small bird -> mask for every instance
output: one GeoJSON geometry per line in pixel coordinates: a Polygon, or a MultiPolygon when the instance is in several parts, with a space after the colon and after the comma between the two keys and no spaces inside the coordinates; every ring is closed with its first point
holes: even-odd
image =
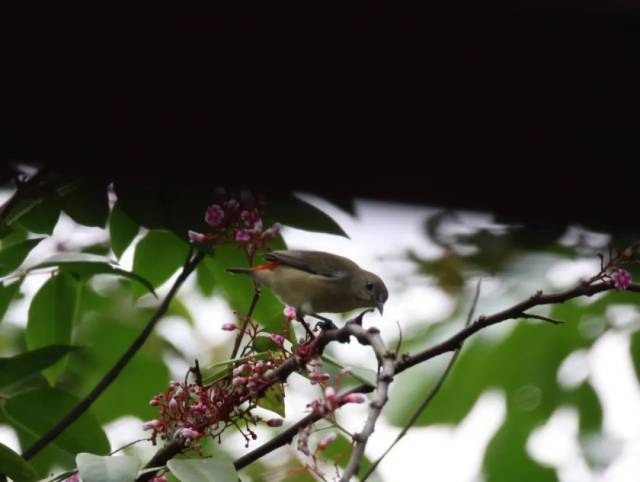
{"type": "Polygon", "coordinates": [[[229,272],[250,274],[257,282],[271,289],[282,302],[294,307],[299,315],[310,315],[334,325],[316,313],[342,313],[361,308],[377,308],[381,315],[388,296],[388,291],[383,281],[375,274],[362,269],[348,258],[321,251],[289,250],[279,250],[265,255],[266,262],[250,268],[228,268],[229,272]]]}

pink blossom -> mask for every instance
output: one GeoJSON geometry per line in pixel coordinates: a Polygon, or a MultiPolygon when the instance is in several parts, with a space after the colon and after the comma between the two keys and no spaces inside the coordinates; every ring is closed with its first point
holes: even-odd
{"type": "Polygon", "coordinates": [[[164,428],[164,423],[159,420],[155,419],[150,421],[146,422],[142,425],[143,430],[151,430],[160,431],[164,428]]]}
{"type": "Polygon", "coordinates": [[[266,424],[271,427],[279,427],[283,425],[284,420],[279,418],[274,418],[266,421],[266,424]]]}
{"type": "Polygon", "coordinates": [[[156,406],[160,404],[160,395],[156,395],[149,401],[149,405],[152,406],[156,406]]]}
{"type": "Polygon", "coordinates": [[[294,320],[296,317],[296,310],[294,307],[287,305],[284,309],[283,314],[284,312],[285,317],[290,321],[294,320]]]}
{"type": "Polygon", "coordinates": [[[235,238],[236,241],[241,243],[248,242],[251,240],[251,234],[250,230],[246,229],[240,229],[236,231],[235,238]]]}
{"type": "Polygon", "coordinates": [[[631,284],[632,280],[631,275],[628,271],[621,269],[614,271],[611,275],[611,281],[613,285],[616,289],[627,289],[631,284]]]}
{"type": "Polygon", "coordinates": [[[160,476],[155,476],[148,482],[168,482],[168,478],[163,475],[158,475],[160,476]]]}
{"type": "Polygon", "coordinates": [[[284,337],[278,334],[272,334],[271,333],[270,338],[274,343],[280,347],[283,347],[284,343],[284,337]]]}
{"type": "Polygon", "coordinates": [[[208,225],[213,228],[219,227],[223,220],[224,216],[224,212],[220,206],[216,204],[209,206],[206,212],[205,216],[205,220],[208,225]]]}
{"type": "Polygon", "coordinates": [[[317,382],[322,381],[326,381],[330,379],[330,375],[326,373],[320,372],[311,372],[309,375],[310,380],[317,382]]]}
{"type": "Polygon", "coordinates": [[[227,331],[233,331],[237,329],[238,328],[236,324],[234,323],[224,323],[222,326],[222,330],[227,331]]]}
{"type": "Polygon", "coordinates": [[[171,399],[169,402],[168,407],[171,412],[175,412],[178,411],[178,403],[176,399],[175,398],[171,398],[171,399]]]}
{"type": "Polygon", "coordinates": [[[317,449],[318,447],[318,450],[323,450],[329,445],[336,439],[336,435],[335,433],[331,433],[327,435],[319,442],[317,449]]]}
{"type": "Polygon", "coordinates": [[[272,239],[276,237],[280,232],[283,226],[279,223],[274,223],[272,226],[263,232],[261,237],[264,239],[272,239]]]}
{"type": "Polygon", "coordinates": [[[359,393],[353,393],[351,394],[345,395],[345,396],[341,398],[344,403],[363,403],[366,401],[366,397],[363,394],[359,393]]]}
{"type": "Polygon", "coordinates": [[[80,480],[79,473],[76,471],[69,477],[63,480],[65,481],[62,482],[80,482],[80,480]]]}
{"type": "Polygon", "coordinates": [[[207,242],[207,241],[211,240],[211,236],[200,233],[193,231],[188,231],[188,235],[189,239],[192,243],[198,243],[202,244],[207,242]]]}
{"type": "Polygon", "coordinates": [[[195,439],[201,437],[201,433],[197,431],[189,428],[181,428],[183,429],[179,429],[176,433],[176,436],[179,436],[188,439],[195,439]]]}

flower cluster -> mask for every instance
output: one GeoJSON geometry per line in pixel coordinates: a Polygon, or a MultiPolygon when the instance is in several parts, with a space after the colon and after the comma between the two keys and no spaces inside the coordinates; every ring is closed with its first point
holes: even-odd
{"type": "Polygon", "coordinates": [[[207,234],[189,231],[189,237],[192,242],[211,247],[231,242],[235,242],[251,256],[257,250],[262,249],[280,233],[281,225],[277,222],[267,229],[264,229],[262,219],[265,205],[247,192],[242,192],[238,197],[222,198],[219,202],[208,207],[205,214],[205,221],[211,231],[207,234]]]}
{"type": "Polygon", "coordinates": [[[613,286],[617,289],[626,289],[630,286],[632,281],[631,274],[627,270],[619,269],[610,274],[610,281],[613,286]]]}
{"type": "Polygon", "coordinates": [[[242,364],[233,369],[231,377],[207,386],[203,386],[172,381],[166,391],[153,397],[149,403],[159,409],[159,418],[147,422],[142,426],[146,430],[152,430],[151,441],[155,444],[158,437],[165,441],[179,436],[197,449],[203,436],[210,436],[219,440],[223,431],[230,426],[235,426],[245,438],[248,447],[249,440],[255,440],[256,434],[251,430],[250,425],[256,425],[260,422],[264,422],[269,426],[279,426],[283,422],[279,419],[263,420],[250,413],[257,405],[257,398],[275,381],[269,377],[277,367],[283,362],[283,358],[269,353],[270,358],[263,360],[250,357],[242,364]]]}

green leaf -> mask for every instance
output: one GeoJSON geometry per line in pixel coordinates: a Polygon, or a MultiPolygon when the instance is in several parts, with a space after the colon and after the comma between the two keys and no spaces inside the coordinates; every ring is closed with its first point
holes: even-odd
{"type": "MultiPolygon", "coordinates": [[[[71,333],[76,314],[76,309],[78,301],[79,287],[77,282],[70,274],[60,273],[48,280],[39,290],[34,297],[29,308],[26,338],[28,348],[33,349],[44,347],[50,345],[69,345],[71,340],[71,333]]],[[[66,357],[44,371],[45,377],[53,384],[64,367],[66,357]]]]}
{"type": "Polygon", "coordinates": [[[75,350],[76,347],[61,345],[51,345],[12,357],[4,358],[0,358],[0,388],[18,381],[27,376],[40,371],[52,365],[69,352],[75,350]]]}
{"type": "Polygon", "coordinates": [[[292,195],[287,196],[274,199],[267,208],[265,212],[265,225],[269,225],[276,222],[302,230],[332,234],[348,237],[344,231],[332,218],[322,211],[314,206],[292,195]]]}
{"type": "Polygon", "coordinates": [[[634,365],[637,378],[640,380],[640,331],[636,331],[631,337],[631,342],[630,347],[632,360],[634,365]]]}
{"type": "Polygon", "coordinates": [[[531,459],[526,450],[526,445],[529,435],[534,427],[532,423],[524,417],[508,418],[504,425],[500,428],[491,441],[486,451],[484,460],[485,480],[492,482],[532,481],[541,482],[554,482],[558,480],[555,472],[552,468],[544,467],[531,459]]]}
{"type": "MultiPolygon", "coordinates": [[[[6,401],[4,407],[5,413],[24,441],[28,446],[49,430],[73,408],[80,402],[78,398],[66,392],[52,388],[45,388],[22,393],[6,401]]],[[[89,450],[94,453],[107,454],[110,450],[108,439],[100,425],[91,411],[87,411],[32,459],[35,466],[38,460],[50,458],[53,453],[57,455],[56,464],[69,469],[74,463],[75,454],[89,450]]]]}
{"type": "Polygon", "coordinates": [[[99,456],[87,453],[81,453],[76,456],[76,463],[83,482],[133,482],[137,475],[141,462],[136,456],[99,456]]]}
{"type": "Polygon", "coordinates": [[[0,443],[0,473],[5,475],[18,482],[29,482],[38,480],[37,474],[31,465],[19,455],[8,447],[0,443]]]}
{"type": "Polygon", "coordinates": [[[232,462],[225,458],[217,458],[195,459],[173,459],[168,462],[167,466],[176,477],[182,482],[238,482],[238,475],[232,462]]]}
{"type": "Polygon", "coordinates": [[[17,223],[31,232],[41,234],[46,234],[50,235],[53,231],[59,218],[60,212],[60,202],[58,196],[54,194],[43,198],[39,198],[34,200],[22,201],[16,205],[18,211],[22,210],[18,205],[29,208],[23,211],[23,214],[16,219],[17,223]]]}
{"type": "Polygon", "coordinates": [[[258,399],[258,406],[276,413],[284,418],[285,416],[284,389],[282,384],[278,383],[273,385],[266,390],[263,396],[258,399]]]}
{"type": "MultiPolygon", "coordinates": [[[[166,281],[183,265],[189,250],[189,246],[174,234],[167,231],[151,231],[137,244],[134,256],[133,268],[133,272],[145,278],[156,288],[166,281]]],[[[134,292],[139,295],[143,293],[134,289],[134,292]]]]}
{"type": "Polygon", "coordinates": [[[207,256],[202,261],[196,269],[196,275],[197,285],[203,295],[210,297],[214,292],[216,285],[216,281],[214,273],[214,268],[212,265],[216,262],[211,257],[207,256]]]}
{"type": "Polygon", "coordinates": [[[112,250],[119,259],[139,232],[139,225],[137,224],[123,211],[118,202],[117,201],[111,212],[109,220],[109,228],[111,239],[112,250]]]}
{"type": "Polygon", "coordinates": [[[281,347],[276,344],[269,336],[258,336],[254,339],[252,344],[255,352],[281,352],[281,347]]]}
{"type": "Polygon", "coordinates": [[[148,280],[136,273],[125,270],[121,268],[112,260],[104,256],[88,253],[61,253],[53,256],[29,269],[36,269],[55,266],[59,267],[61,272],[66,272],[73,273],[80,276],[87,277],[98,274],[111,274],[131,279],[139,283],[147,290],[156,296],[155,292],[152,285],[148,280]]]}
{"type": "Polygon", "coordinates": [[[104,228],[109,212],[109,207],[106,181],[99,180],[91,180],[87,179],[75,182],[64,189],[64,193],[61,196],[62,209],[76,222],[83,225],[104,228]]]}
{"type": "Polygon", "coordinates": [[[7,311],[9,306],[12,301],[16,296],[18,292],[23,280],[20,279],[10,284],[4,285],[0,283],[0,322],[2,321],[7,311]]]}
{"type": "Polygon", "coordinates": [[[0,252],[0,276],[5,276],[11,273],[17,269],[28,255],[44,238],[36,238],[34,239],[30,239],[7,246],[3,246],[0,252]]]}

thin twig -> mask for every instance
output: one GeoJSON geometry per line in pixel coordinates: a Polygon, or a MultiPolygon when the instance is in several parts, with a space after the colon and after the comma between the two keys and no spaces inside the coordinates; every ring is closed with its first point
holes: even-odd
{"type": "Polygon", "coordinates": [[[519,318],[526,319],[536,319],[558,325],[559,324],[563,324],[564,322],[540,315],[528,313],[522,313],[519,318]]]}
{"type": "MultiPolygon", "coordinates": [[[[420,405],[415,411],[408,422],[394,440],[385,451],[368,469],[361,480],[365,482],[368,478],[376,469],[381,462],[388,454],[407,433],[434,398],[441,388],[444,382],[451,370],[459,355],[462,344],[455,352],[449,361],[444,371],[441,375],[436,384],[430,391],[420,405]]],[[[466,320],[465,327],[469,325],[473,317],[479,298],[481,286],[481,280],[477,283],[474,297],[466,320]]]]}
{"type": "Polygon", "coordinates": [[[103,377],[87,396],[83,399],[62,419],[23,453],[23,457],[28,460],[38,453],[50,443],[81,416],[93,403],[116,379],[119,374],[142,346],[153,330],[156,324],[166,312],[172,300],[183,283],[198,265],[206,254],[199,252],[193,257],[193,248],[191,248],[182,270],[166,296],[146,325],[143,330],[133,342],[127,350],[107,373],[103,377]]]}
{"type": "Polygon", "coordinates": [[[236,336],[233,349],[230,357],[231,359],[235,358],[237,354],[239,349],[247,326],[252,316],[258,301],[260,297],[261,293],[260,288],[254,280],[254,292],[253,297],[247,314],[243,325],[236,336]]]}

